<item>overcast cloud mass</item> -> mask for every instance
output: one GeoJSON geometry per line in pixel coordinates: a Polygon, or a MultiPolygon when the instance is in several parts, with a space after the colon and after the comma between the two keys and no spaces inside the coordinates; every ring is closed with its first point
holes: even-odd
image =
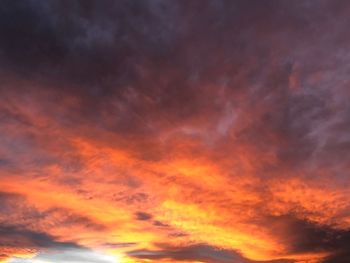
{"type": "Polygon", "coordinates": [[[116,0],[1,0],[0,5],[0,262],[21,263],[141,263],[145,262],[170,263],[349,263],[350,257],[350,2],[345,0],[116,0]]]}

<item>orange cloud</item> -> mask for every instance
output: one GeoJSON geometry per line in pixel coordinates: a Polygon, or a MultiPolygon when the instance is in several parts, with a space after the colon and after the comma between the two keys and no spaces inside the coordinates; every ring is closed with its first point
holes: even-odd
{"type": "Polygon", "coordinates": [[[74,258],[79,262],[121,262],[284,263],[334,263],[349,261],[350,218],[348,169],[350,161],[348,84],[349,68],[347,55],[349,4],[326,1],[317,3],[237,1],[139,2],[115,1],[109,5],[96,1],[60,3],[38,1],[25,3],[10,1],[0,8],[0,103],[0,261],[14,263],[43,262],[68,262],[74,258]]]}

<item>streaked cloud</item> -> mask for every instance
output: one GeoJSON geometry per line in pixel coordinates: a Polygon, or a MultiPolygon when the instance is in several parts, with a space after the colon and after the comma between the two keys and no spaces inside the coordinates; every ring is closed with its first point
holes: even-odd
{"type": "Polygon", "coordinates": [[[4,0],[0,5],[0,211],[0,261],[15,263],[58,262],[114,262],[118,263],[167,262],[210,262],[339,263],[349,261],[349,235],[350,219],[349,192],[350,130],[348,33],[350,6],[346,1],[235,1],[157,1],[77,1],[34,0],[24,1],[4,0]]]}

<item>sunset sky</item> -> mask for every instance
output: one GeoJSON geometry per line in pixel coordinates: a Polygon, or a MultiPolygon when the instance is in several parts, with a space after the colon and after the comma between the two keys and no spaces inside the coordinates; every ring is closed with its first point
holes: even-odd
{"type": "Polygon", "coordinates": [[[0,5],[0,263],[9,263],[350,263],[350,0],[62,0],[1,0],[0,5]]]}

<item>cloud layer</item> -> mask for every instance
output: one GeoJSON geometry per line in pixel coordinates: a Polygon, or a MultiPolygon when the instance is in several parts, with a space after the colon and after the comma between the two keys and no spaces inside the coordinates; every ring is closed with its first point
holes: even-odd
{"type": "Polygon", "coordinates": [[[350,215],[349,190],[350,136],[349,75],[350,71],[348,50],[350,42],[348,35],[350,4],[342,0],[298,1],[220,1],[158,1],[106,1],[4,0],[0,5],[0,233],[0,261],[8,262],[86,262],[87,258],[96,262],[207,262],[341,263],[349,261],[350,215]]]}

